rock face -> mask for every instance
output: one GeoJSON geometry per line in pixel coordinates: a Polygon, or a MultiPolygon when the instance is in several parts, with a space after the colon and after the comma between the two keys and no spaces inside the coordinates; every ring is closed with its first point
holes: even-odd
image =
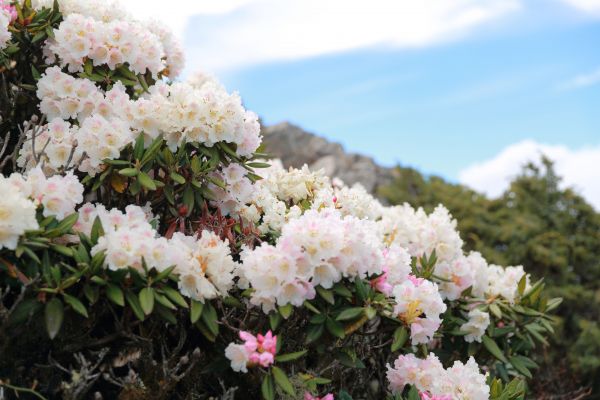
{"type": "Polygon", "coordinates": [[[305,163],[313,170],[324,169],[327,176],[339,178],[350,186],[356,183],[362,184],[366,190],[372,193],[376,193],[378,187],[389,184],[394,179],[394,169],[382,167],[376,164],[372,158],[361,155],[346,153],[342,145],[330,142],[323,138],[303,130],[299,127],[285,122],[273,126],[263,127],[262,132],[266,152],[276,158],[280,158],[283,162],[285,167],[302,167],[305,163]]]}

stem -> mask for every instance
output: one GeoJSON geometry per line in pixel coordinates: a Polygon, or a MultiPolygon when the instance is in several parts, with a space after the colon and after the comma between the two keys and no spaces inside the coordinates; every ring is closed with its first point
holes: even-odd
{"type": "Polygon", "coordinates": [[[19,392],[28,393],[42,400],[47,400],[46,398],[34,390],[33,389],[18,387],[19,386],[14,386],[0,380],[0,387],[5,387],[12,390],[16,392],[19,392]]]}

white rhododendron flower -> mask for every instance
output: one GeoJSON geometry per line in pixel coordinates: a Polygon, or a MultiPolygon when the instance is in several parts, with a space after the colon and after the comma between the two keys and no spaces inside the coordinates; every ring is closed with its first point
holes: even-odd
{"type": "Polygon", "coordinates": [[[0,213],[0,249],[5,248],[13,250],[17,247],[18,240],[26,231],[38,229],[39,227],[36,217],[36,206],[32,200],[24,193],[15,189],[14,185],[7,179],[0,176],[0,213]]]}
{"type": "Polygon", "coordinates": [[[232,259],[228,241],[222,241],[214,232],[204,231],[199,235],[189,236],[179,233],[174,233],[171,239],[160,237],[149,221],[148,212],[141,207],[129,205],[123,213],[117,209],[107,210],[101,205],[94,205],[87,203],[79,209],[80,218],[74,227],[75,230],[89,235],[96,218],[100,218],[105,234],[99,238],[97,243],[91,250],[92,255],[105,252],[105,266],[112,270],[132,268],[142,272],[144,261],[148,269],[154,268],[161,271],[175,265],[173,273],[179,276],[179,287],[182,294],[193,299],[201,301],[225,295],[232,288],[238,264],[232,259]]]}
{"type": "Polygon", "coordinates": [[[440,315],[446,311],[446,306],[442,299],[436,284],[430,281],[420,278],[410,276],[407,280],[393,288],[393,294],[395,301],[394,314],[407,325],[411,328],[411,340],[413,345],[430,342],[441,323],[440,315]]]}
{"type": "Polygon", "coordinates": [[[11,37],[11,33],[9,32],[8,27],[11,21],[11,16],[9,11],[4,9],[0,3],[0,50],[4,48],[11,37]]]}
{"type": "Polygon", "coordinates": [[[489,400],[490,390],[486,382],[486,376],[480,373],[478,365],[472,357],[464,364],[456,360],[451,368],[445,369],[437,357],[430,353],[426,359],[420,359],[412,354],[398,356],[393,367],[388,364],[387,377],[390,389],[395,393],[401,393],[406,385],[414,385],[420,393],[422,398],[431,398],[428,396],[436,396],[441,399],[464,400],[489,400]]]}
{"type": "Polygon", "coordinates": [[[467,333],[464,337],[466,341],[470,343],[476,341],[481,343],[481,339],[490,323],[490,318],[489,313],[480,310],[476,308],[468,312],[468,321],[460,327],[460,331],[467,333]]]}
{"type": "Polygon", "coordinates": [[[492,297],[501,296],[512,304],[514,303],[518,292],[518,284],[524,276],[526,280],[526,288],[529,287],[529,277],[524,271],[523,266],[513,266],[503,267],[496,265],[490,265],[488,269],[488,280],[489,284],[486,292],[487,296],[492,297]]]}
{"type": "Polygon", "coordinates": [[[37,168],[32,170],[25,176],[18,173],[14,173],[8,177],[0,176],[0,240],[0,248],[5,247],[15,249],[19,237],[29,230],[34,230],[39,228],[36,216],[37,207],[42,207],[42,213],[44,217],[53,216],[60,220],[75,212],[75,206],[83,201],[83,186],[71,172],[63,176],[58,175],[47,178],[41,170],[37,168]]]}
{"type": "Polygon", "coordinates": [[[242,254],[241,277],[240,285],[245,288],[251,286],[254,290],[251,300],[253,304],[262,306],[266,313],[277,305],[292,304],[299,307],[306,299],[312,299],[315,294],[314,286],[320,285],[328,289],[343,278],[364,278],[369,275],[382,273],[383,250],[375,232],[374,223],[352,217],[342,217],[339,212],[333,209],[324,209],[320,211],[310,210],[300,217],[289,221],[283,228],[281,235],[274,246],[265,243],[253,250],[245,249],[242,254]]]}

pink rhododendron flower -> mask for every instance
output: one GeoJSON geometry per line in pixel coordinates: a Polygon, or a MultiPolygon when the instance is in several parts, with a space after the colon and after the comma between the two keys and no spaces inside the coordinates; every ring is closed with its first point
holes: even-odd
{"type": "Polygon", "coordinates": [[[427,392],[419,392],[421,400],[452,400],[452,397],[449,395],[434,395],[430,394],[427,392]]]}
{"type": "Polygon", "coordinates": [[[10,21],[11,23],[15,20],[16,20],[18,15],[17,14],[16,7],[10,4],[10,1],[6,0],[0,0],[0,9],[1,9],[7,12],[10,17],[10,21]]]}
{"type": "Polygon", "coordinates": [[[230,343],[225,351],[226,357],[231,360],[232,369],[239,372],[247,372],[247,367],[259,365],[266,368],[273,364],[275,360],[277,341],[277,337],[269,330],[265,335],[259,334],[257,336],[245,331],[239,331],[239,338],[245,342],[241,344],[230,343]]]}
{"type": "Polygon", "coordinates": [[[372,280],[370,282],[371,287],[375,289],[388,296],[392,294],[393,287],[388,281],[388,267],[383,267],[384,273],[372,280]]]}

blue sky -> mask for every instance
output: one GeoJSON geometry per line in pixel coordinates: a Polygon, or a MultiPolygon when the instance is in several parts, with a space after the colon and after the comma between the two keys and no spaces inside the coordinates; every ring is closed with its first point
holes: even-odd
{"type": "Polygon", "coordinates": [[[267,124],[288,120],[314,132],[343,143],[351,150],[369,154],[384,164],[391,165],[398,162],[456,179],[460,170],[474,162],[494,156],[499,149],[525,138],[529,138],[552,144],[565,144],[575,147],[600,143],[600,91],[597,85],[574,89],[564,87],[575,76],[600,67],[600,24],[588,22],[557,27],[541,27],[516,34],[497,34],[421,49],[400,50],[370,49],[291,62],[282,62],[247,68],[220,76],[227,87],[241,92],[248,107],[258,112],[267,124]]]}
{"type": "Polygon", "coordinates": [[[575,187],[600,207],[600,62],[600,0],[369,0],[223,0],[215,2],[185,0],[185,14],[162,15],[182,37],[188,56],[188,74],[198,69],[215,73],[228,89],[239,91],[247,107],[258,113],[268,125],[286,120],[344,145],[348,150],[373,156],[380,164],[391,165],[398,163],[469,185],[491,195],[498,195],[522,163],[542,152],[552,154],[567,184],[575,187]]]}

